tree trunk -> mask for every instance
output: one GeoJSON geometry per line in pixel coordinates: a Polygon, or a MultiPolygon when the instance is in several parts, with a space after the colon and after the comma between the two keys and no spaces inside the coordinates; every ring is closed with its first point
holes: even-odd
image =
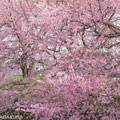
{"type": "Polygon", "coordinates": [[[21,68],[22,72],[23,79],[24,78],[28,76],[28,69],[26,65],[21,68]]]}
{"type": "Polygon", "coordinates": [[[22,72],[22,76],[23,78],[30,77],[33,75],[34,75],[33,69],[34,65],[33,64],[28,67],[27,66],[27,65],[22,66],[21,68],[22,72]]]}

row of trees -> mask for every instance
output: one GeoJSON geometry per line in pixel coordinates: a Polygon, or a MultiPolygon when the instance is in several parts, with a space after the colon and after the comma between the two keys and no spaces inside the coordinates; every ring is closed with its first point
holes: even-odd
{"type": "Polygon", "coordinates": [[[0,79],[2,82],[2,77],[5,72],[9,72],[21,69],[23,78],[33,77],[33,69],[36,64],[39,64],[45,66],[45,70],[48,70],[48,75],[45,75],[44,81],[40,80],[30,84],[25,83],[24,87],[15,89],[13,86],[8,90],[0,90],[0,112],[9,108],[18,111],[30,112],[34,114],[35,118],[34,120],[75,120],[115,120],[119,119],[119,103],[120,97],[119,87],[120,85],[119,80],[114,80],[110,77],[120,77],[120,15],[119,0],[52,0],[48,1],[36,0],[0,0],[0,75],[0,79]],[[56,76],[51,76],[51,71],[56,70],[56,76]]]}
{"type": "Polygon", "coordinates": [[[109,70],[108,72],[112,70],[117,70],[119,63],[119,47],[120,43],[119,36],[120,38],[119,19],[119,9],[116,1],[113,5],[109,4],[113,1],[104,0],[104,1],[99,0],[95,1],[77,1],[70,5],[73,2],[68,1],[69,4],[64,4],[66,1],[57,2],[53,1],[44,3],[40,1],[27,1],[15,0],[17,1],[7,0],[8,1],[1,0],[0,5],[1,16],[0,23],[0,53],[1,75],[3,70],[19,69],[21,69],[23,77],[28,76],[36,62],[49,66],[49,67],[57,65],[61,68],[65,70],[69,68],[68,65],[72,66],[74,70],[80,71],[84,73],[84,69],[87,68],[87,74],[88,72],[88,68],[93,69],[99,70],[99,73],[104,73],[104,70],[109,70]],[[109,56],[105,56],[106,58],[105,60],[100,54],[106,50],[109,52],[109,56]],[[44,57],[51,58],[52,62],[48,64],[44,61],[44,57]],[[116,50],[113,54],[113,47],[116,50]]]}

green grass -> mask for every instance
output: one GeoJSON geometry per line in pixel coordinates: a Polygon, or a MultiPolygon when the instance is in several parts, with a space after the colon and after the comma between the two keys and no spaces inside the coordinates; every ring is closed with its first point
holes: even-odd
{"type": "MultiPolygon", "coordinates": [[[[12,83],[1,87],[0,89],[2,89],[6,90],[10,89],[10,87],[12,84],[13,83],[22,78],[22,75],[13,75],[12,83]]],[[[38,75],[31,80],[26,83],[30,84],[34,82],[39,79],[43,79],[43,75],[41,74],[39,75],[38,75]]],[[[14,85],[14,88],[18,88],[26,86],[27,85],[14,85]]],[[[4,79],[10,78],[9,77],[7,74],[4,79]]]]}
{"type": "Polygon", "coordinates": [[[32,83],[39,79],[42,79],[44,77],[41,75],[39,75],[37,76],[27,83],[32,83]]]}
{"type": "Polygon", "coordinates": [[[17,80],[22,78],[22,75],[14,75],[14,77],[12,81],[15,82],[17,80]]]}
{"type": "MultiPolygon", "coordinates": [[[[42,77],[43,76],[39,75],[37,76],[30,81],[26,82],[29,84],[34,82],[39,79],[42,79],[42,77]]],[[[17,88],[26,86],[24,85],[15,85],[14,87],[17,88]]],[[[20,78],[20,74],[19,76],[15,76],[15,79],[12,81],[14,82],[18,79],[20,78]]]]}
{"type": "MultiPolygon", "coordinates": [[[[30,81],[30,83],[34,82],[39,79],[42,79],[44,77],[41,75],[39,75],[37,76],[30,81]]],[[[14,77],[12,81],[15,82],[17,80],[22,78],[22,75],[14,75],[14,77]]]]}
{"type": "MultiPolygon", "coordinates": [[[[43,77],[43,75],[39,75],[37,76],[32,79],[33,80],[26,82],[29,84],[34,82],[39,79],[42,79],[43,77]]],[[[22,75],[14,75],[14,79],[12,81],[14,82],[19,79],[22,78],[22,75]]],[[[24,87],[24,85],[16,85],[13,87],[17,88],[20,87],[24,87]]]]}

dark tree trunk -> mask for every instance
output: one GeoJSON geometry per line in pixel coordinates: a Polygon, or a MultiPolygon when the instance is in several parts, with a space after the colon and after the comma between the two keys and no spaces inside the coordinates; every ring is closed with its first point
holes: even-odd
{"type": "Polygon", "coordinates": [[[32,63],[28,68],[27,65],[25,65],[21,67],[22,73],[22,77],[25,78],[30,76],[34,74],[33,68],[34,66],[32,63]]]}
{"type": "Polygon", "coordinates": [[[28,76],[28,74],[29,71],[26,65],[21,68],[22,72],[23,79],[24,78],[28,76]]]}

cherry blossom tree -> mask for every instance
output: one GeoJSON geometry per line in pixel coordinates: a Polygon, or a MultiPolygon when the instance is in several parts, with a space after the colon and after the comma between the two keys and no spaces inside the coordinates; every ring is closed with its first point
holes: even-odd
{"type": "MultiPolygon", "coordinates": [[[[8,17],[9,12],[5,12],[4,17],[1,13],[1,42],[0,40],[1,48],[1,58],[1,68],[6,67],[4,61],[9,56],[14,58],[14,62],[18,61],[21,68],[27,67],[27,69],[31,69],[31,66],[35,64],[36,61],[46,64],[49,69],[49,73],[42,79],[30,84],[25,84],[25,86],[21,88],[15,89],[13,84],[10,90],[0,90],[0,107],[6,111],[11,108],[17,111],[31,112],[36,117],[32,120],[47,120],[45,119],[54,120],[56,119],[61,120],[84,120],[82,119],[91,120],[115,120],[120,119],[119,115],[120,93],[120,79],[113,79],[112,77],[119,77],[120,71],[120,27],[119,29],[120,15],[119,0],[88,0],[75,1],[60,0],[62,1],[55,0],[47,1],[43,4],[39,1],[35,2],[31,1],[17,1],[16,3],[1,1],[4,3],[2,7],[8,7],[5,5],[11,5],[11,10],[16,13],[16,9],[19,10],[17,14],[12,14],[8,17]],[[56,69],[56,76],[51,76],[50,70],[56,69]],[[42,60],[44,52],[44,57],[51,58],[50,62],[42,60]],[[12,35],[12,39],[8,37],[6,41],[6,34],[12,35]],[[8,47],[11,42],[11,40],[13,45],[8,47]],[[13,54],[13,52],[17,52],[17,54],[13,54]],[[44,12],[40,12],[44,9],[44,12]],[[8,52],[5,52],[6,48],[8,52]],[[5,44],[5,42],[9,43],[5,44]]],[[[12,61],[8,62],[11,66],[12,61]]]]}
{"type": "MultiPolygon", "coordinates": [[[[20,67],[22,71],[24,77],[27,75],[29,70],[32,69],[34,58],[33,60],[33,55],[35,55],[35,44],[33,44],[33,38],[34,40],[36,39],[34,33],[35,35],[34,25],[32,25],[32,23],[29,18],[31,16],[29,11],[32,6],[29,7],[25,1],[1,1],[1,41],[0,41],[2,46],[1,51],[2,54],[1,59],[4,59],[4,62],[9,63],[10,63],[10,67],[15,67],[20,67]],[[16,65],[14,66],[14,63],[16,63],[16,65]],[[16,66],[17,64],[20,66],[16,66]]],[[[7,70],[9,65],[7,63],[7,70]]],[[[37,39],[36,41],[36,46],[37,44],[37,39]]],[[[36,47],[37,49],[37,46],[36,47]]]]}
{"type": "MultiPolygon", "coordinates": [[[[98,74],[107,74],[105,73],[111,74],[115,71],[118,75],[119,73],[119,65],[120,57],[119,55],[120,51],[119,47],[120,45],[120,41],[119,16],[119,8],[117,4],[117,0],[112,6],[111,3],[113,1],[103,1],[99,0],[95,1],[88,1],[80,2],[77,6],[76,4],[72,6],[68,7],[67,11],[69,15],[67,16],[62,21],[61,25],[57,34],[59,37],[60,48],[63,47],[67,50],[62,55],[60,52],[61,59],[58,59],[58,63],[60,63],[61,68],[63,63],[63,69],[65,69],[65,65],[69,70],[69,65],[77,72],[75,73],[81,72],[81,76],[82,75],[88,76],[85,74],[92,73],[92,75],[94,71],[98,72],[98,74]],[[104,55],[104,53],[108,53],[108,55],[104,55]]],[[[58,56],[57,53],[56,56],[58,56]]]]}
{"type": "Polygon", "coordinates": [[[30,75],[36,61],[42,64],[46,64],[43,61],[43,57],[50,55],[49,50],[47,49],[52,43],[48,42],[50,38],[51,40],[52,38],[51,33],[53,21],[55,24],[55,18],[53,15],[56,13],[57,9],[54,10],[50,8],[45,8],[48,6],[46,6],[41,2],[36,2],[31,0],[29,1],[22,1],[18,0],[14,1],[6,1],[2,0],[0,4],[1,4],[1,15],[0,13],[1,19],[1,38],[0,42],[1,48],[1,61],[6,71],[10,68],[14,70],[16,69],[14,68],[20,68],[24,77],[28,76],[28,74],[30,75]],[[45,20],[47,16],[48,20],[44,21],[44,18],[45,20]]]}

